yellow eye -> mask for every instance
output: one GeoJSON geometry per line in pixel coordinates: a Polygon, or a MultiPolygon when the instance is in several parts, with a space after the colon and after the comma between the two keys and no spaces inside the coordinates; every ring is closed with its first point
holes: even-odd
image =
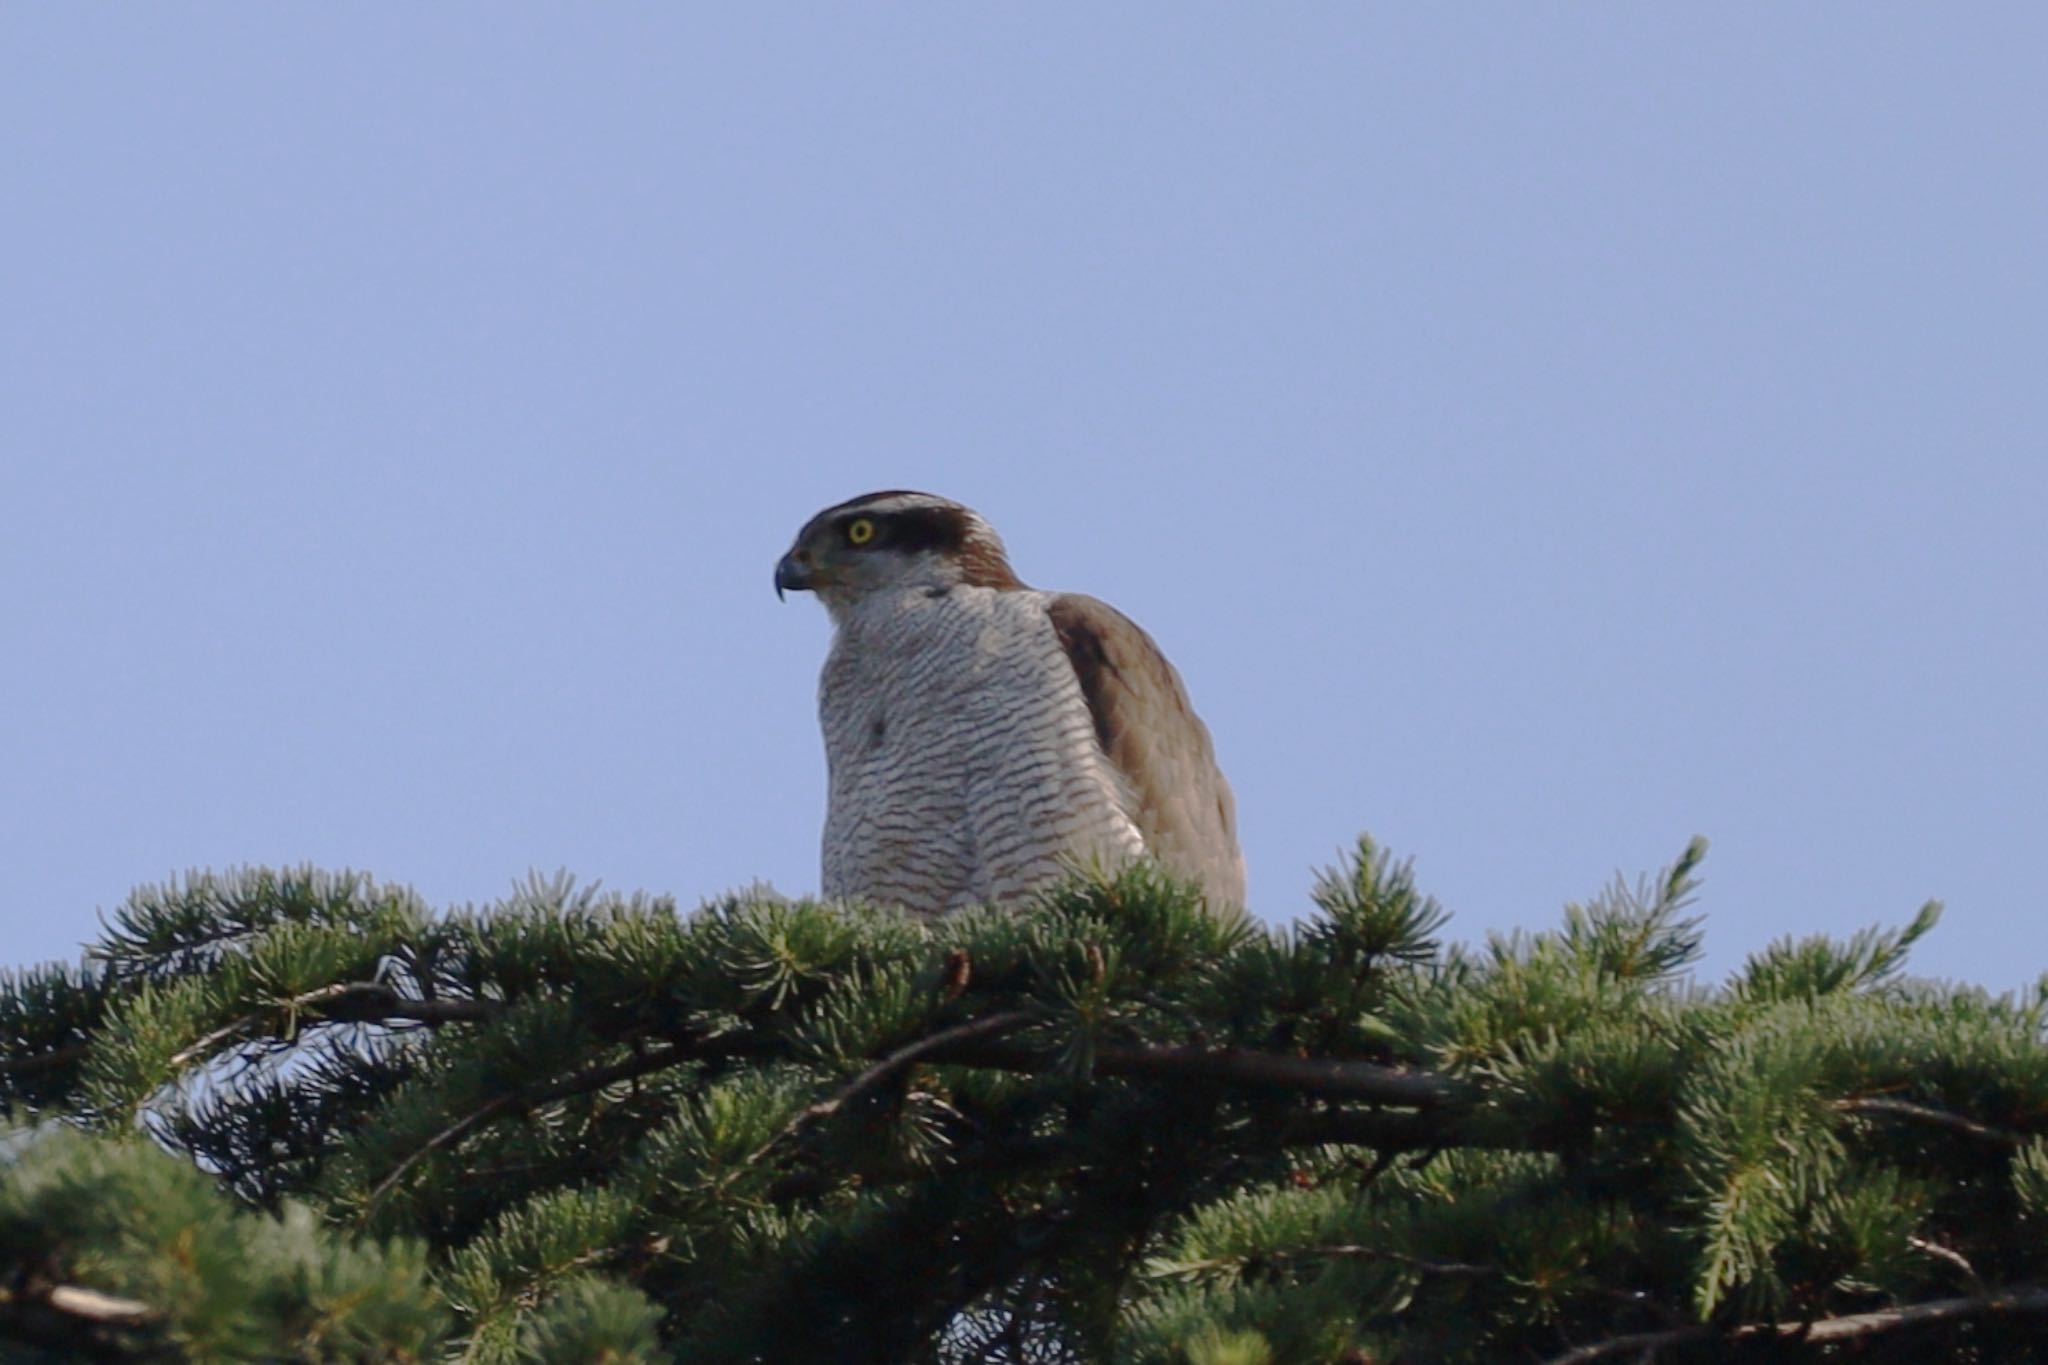
{"type": "Polygon", "coordinates": [[[876,532],[875,524],[865,517],[850,522],[845,529],[845,534],[849,543],[856,546],[864,545],[873,539],[876,532]]]}

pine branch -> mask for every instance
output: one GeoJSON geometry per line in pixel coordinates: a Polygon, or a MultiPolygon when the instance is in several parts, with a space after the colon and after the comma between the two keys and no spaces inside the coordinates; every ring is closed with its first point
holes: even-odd
{"type": "Polygon", "coordinates": [[[828,1116],[865,1095],[920,1060],[935,1057],[957,1047],[1007,1036],[1043,1018],[1042,1010],[1017,1010],[982,1016],[905,1045],[872,1065],[831,1098],[809,1106],[794,1119],[790,1130],[828,1116]]]}
{"type": "Polygon", "coordinates": [[[1505,1129],[1496,1124],[1486,1128],[1473,1124],[1465,1114],[1454,1112],[1391,1112],[1380,1110],[1337,1110],[1288,1116],[1281,1126],[1280,1141],[1282,1146],[1351,1145],[1370,1147],[1384,1153],[1439,1150],[1453,1147],[1497,1151],[1554,1151],[1557,1143],[1528,1128],[1505,1129]]]}
{"type": "Polygon", "coordinates": [[[1907,1101],[1878,1097],[1853,1097],[1834,1102],[1834,1108],[1844,1112],[1893,1116],[1943,1127],[1982,1140],[2012,1147],[2025,1146],[2031,1139],[2028,1135],[1986,1124],[1964,1116],[1907,1101]]]}
{"type": "MultiPolygon", "coordinates": [[[[684,1063],[747,1050],[743,1041],[736,1038],[728,1048],[674,1044],[611,1065],[586,1070],[555,1084],[515,1091],[492,1099],[445,1128],[400,1163],[372,1191],[365,1205],[365,1216],[377,1207],[411,1167],[501,1114],[605,1088],[610,1085],[684,1063]]],[[[865,1070],[834,1097],[807,1107],[781,1132],[739,1166],[734,1173],[753,1165],[772,1149],[808,1125],[873,1089],[906,1067],[955,1042],[997,1037],[1023,1027],[1040,1017],[1036,1011],[1018,1011],[981,1017],[907,1045],[865,1070]]]]}
{"type": "Polygon", "coordinates": [[[1237,1269],[1257,1265],[1274,1265],[1313,1260],[1363,1260],[1398,1265],[1424,1275],[1448,1278],[1489,1278],[1502,1273],[1499,1267],[1486,1264],[1436,1261],[1385,1248],[1348,1244],[1270,1250],[1247,1255],[1214,1257],[1172,1264],[1166,1278],[1196,1271],[1237,1269]]]}
{"type": "MultiPolygon", "coordinates": [[[[415,1022],[436,1025],[457,1022],[478,1022],[493,1018],[500,1008],[493,1002],[467,999],[429,1000],[406,997],[383,983],[359,982],[330,985],[275,1003],[264,1010],[248,1013],[201,1038],[169,1059],[172,1067],[186,1066],[226,1042],[260,1026],[278,1011],[317,1010],[324,1022],[376,1023],[415,1022]]],[[[0,1077],[29,1077],[73,1065],[84,1059],[89,1045],[80,1041],[26,1057],[0,1058],[0,1077]]]]}
{"type": "MultiPolygon", "coordinates": [[[[1453,1078],[1366,1062],[1186,1046],[1145,1046],[1102,1044],[1093,1053],[1096,1074],[1207,1083],[1315,1094],[1334,1099],[1369,1100],[1424,1109],[1452,1107],[1472,1101],[1476,1092],[1453,1078]]],[[[1009,1044],[965,1041],[932,1052],[929,1059],[957,1065],[1037,1073],[1057,1064],[1052,1057],[1036,1049],[1009,1044]]]]}
{"type": "Polygon", "coordinates": [[[432,999],[403,996],[385,983],[360,982],[335,985],[291,1001],[292,1008],[315,1006],[328,1021],[361,1023],[414,1022],[436,1025],[457,1022],[482,1022],[495,1017],[502,1008],[497,1002],[464,998],[432,999]]]}
{"type": "Polygon", "coordinates": [[[1783,1341],[1826,1343],[1857,1339],[1906,1328],[1995,1313],[2029,1314],[2048,1313],[2048,1288],[2025,1287],[1992,1294],[1939,1300],[1872,1312],[1818,1320],[1812,1323],[1748,1324],[1729,1329],[1705,1325],[1610,1338],[1552,1357],[1544,1365],[1574,1365],[1633,1352],[1647,1352],[1714,1340],[1743,1341],[1773,1338],[1783,1341]]]}
{"type": "Polygon", "coordinates": [[[1921,1237],[1911,1236],[1906,1239],[1906,1243],[1910,1248],[1930,1257],[1942,1261],[1958,1271],[1971,1285],[1981,1291],[1984,1287],[1978,1275],[1966,1257],[1946,1246],[1921,1237]]]}
{"type": "Polygon", "coordinates": [[[785,1127],[732,1170],[721,1183],[726,1184],[767,1157],[777,1147],[795,1138],[807,1127],[869,1093],[920,1060],[935,1057],[953,1047],[1003,1037],[1044,1018],[1042,1010],[1016,1010],[981,1016],[907,1044],[870,1066],[832,1096],[807,1106],[796,1114],[785,1127]]]}
{"type": "MultiPolygon", "coordinates": [[[[948,1175],[979,1171],[1018,1176],[1072,1159],[1077,1149],[1071,1139],[1040,1136],[989,1146],[946,1160],[943,1169],[948,1175]]],[[[779,1203],[822,1196],[837,1188],[839,1181],[820,1170],[799,1170],[778,1178],[767,1192],[771,1201],[779,1203]]],[[[870,1190],[927,1180],[935,1173],[931,1165],[910,1163],[862,1170],[861,1187],[870,1190]]]]}
{"type": "MultiPolygon", "coordinates": [[[[132,1360],[135,1354],[122,1343],[122,1330],[144,1327],[160,1316],[150,1305],[77,1285],[33,1282],[17,1289],[0,1288],[0,1337],[41,1346],[65,1359],[132,1360]]],[[[0,1344],[0,1354],[6,1354],[5,1344],[0,1344]]]]}
{"type": "Polygon", "coordinates": [[[1475,949],[1438,943],[1439,916],[1404,866],[1362,843],[1359,867],[1318,887],[1325,924],[1277,936],[1212,934],[1183,894],[1144,878],[939,924],[746,894],[691,916],[547,884],[437,926],[410,900],[260,874],[138,904],[131,933],[85,979],[51,972],[0,983],[0,1092],[21,1098],[27,1120],[68,1094],[139,1096],[149,1128],[191,1159],[177,1165],[121,1130],[75,1139],[56,1122],[0,1155],[0,1338],[66,1359],[116,1359],[185,1339],[187,1317],[272,1359],[378,1337],[390,1359],[551,1351],[565,1360],[676,1349],[684,1359],[1136,1359],[1311,1354],[1345,1341],[1391,1357],[1607,1363],[1655,1355],[1989,1350],[2048,1331],[2045,987],[2014,1007],[1965,988],[1874,989],[1920,929],[1791,946],[1727,989],[1675,978],[1696,952],[1695,922],[1682,917],[1697,845],[1679,868],[1633,889],[1619,881],[1559,929],[1475,949]],[[86,1274],[108,1244],[225,1267],[175,1302],[132,1288],[160,1277],[86,1274]],[[358,1228],[282,1297],[264,1286],[306,1261],[306,1237],[340,1218],[398,1238],[382,1250],[358,1228]],[[1675,1250],[1704,1223],[1718,1241],[1707,1279],[1675,1250]],[[207,1201],[238,1197],[276,1217],[216,1227],[207,1201]],[[205,945],[223,922],[262,932],[245,951],[205,945]],[[1967,1092],[1899,1083],[1899,1068],[1968,1079],[1967,1092]],[[149,1306],[53,1282],[125,1285],[149,1306]],[[1709,1282],[1728,1309],[1683,1313],[1709,1282]],[[1177,1247],[1194,1273],[1177,1275],[1151,1249],[1177,1247]]]}
{"type": "Polygon", "coordinates": [[[552,1085],[518,1090],[493,1098],[434,1135],[427,1143],[407,1156],[370,1192],[362,1217],[367,1218],[409,1170],[434,1152],[446,1147],[498,1115],[605,1088],[610,1085],[705,1057],[705,1050],[672,1044],[613,1064],[580,1072],[552,1085]]]}
{"type": "Polygon", "coordinates": [[[89,1047],[86,1043],[73,1043],[25,1057],[0,1059],[0,1076],[31,1076],[72,1065],[82,1060],[89,1047]]]}
{"type": "Polygon", "coordinates": [[[54,1285],[39,1297],[54,1311],[97,1325],[118,1326],[133,1326],[154,1317],[156,1312],[147,1304],[106,1294],[86,1287],[71,1285],[54,1285]]]}
{"type": "Polygon", "coordinates": [[[418,1022],[433,1024],[480,1021],[493,1017],[499,1008],[490,1002],[471,1000],[426,1000],[404,997],[383,983],[337,983],[269,1004],[265,1009],[248,1013],[208,1034],[170,1058],[169,1065],[179,1068],[211,1052],[215,1047],[259,1026],[280,1011],[317,1010],[324,1021],[361,1023],[418,1022]]]}

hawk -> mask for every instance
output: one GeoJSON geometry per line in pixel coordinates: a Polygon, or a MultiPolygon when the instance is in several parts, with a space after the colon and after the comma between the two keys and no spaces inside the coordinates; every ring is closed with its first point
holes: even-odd
{"type": "Polygon", "coordinates": [[[1070,874],[1076,862],[1110,866],[1144,856],[1201,888],[1213,912],[1235,916],[1244,905],[1245,879],[1231,792],[1177,673],[1148,635],[1119,611],[1090,596],[1033,590],[1017,578],[995,529],[966,506],[928,493],[894,490],[867,494],[825,509],[807,522],[775,569],[775,589],[816,592],[836,630],[820,679],[819,706],[830,776],[822,852],[822,894],[899,904],[916,913],[939,914],[972,904],[1014,903],[1070,874]]]}

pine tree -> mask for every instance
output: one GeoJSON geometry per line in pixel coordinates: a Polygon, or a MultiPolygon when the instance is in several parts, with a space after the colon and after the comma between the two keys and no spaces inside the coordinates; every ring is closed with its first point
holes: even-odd
{"type": "Polygon", "coordinates": [[[1283,931],[1210,917],[1190,892],[1143,868],[1080,879],[1024,913],[975,912],[930,922],[749,892],[679,915],[672,903],[536,880],[496,907],[434,915],[407,889],[307,870],[199,874],[131,896],[81,966],[31,969],[0,980],[0,1094],[14,1109],[0,1174],[0,1360],[413,1361],[1361,1362],[2048,1359],[2048,985],[2018,998],[1906,979],[1905,953],[1937,920],[1931,904],[1902,929],[1773,945],[1718,989],[1694,986],[1696,842],[1666,874],[1567,908],[1559,929],[1455,947],[1407,868],[1366,840],[1316,885],[1314,915],[1283,931]]]}

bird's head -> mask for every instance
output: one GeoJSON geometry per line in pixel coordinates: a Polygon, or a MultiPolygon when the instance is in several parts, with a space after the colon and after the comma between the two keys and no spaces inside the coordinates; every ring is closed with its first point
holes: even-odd
{"type": "Polygon", "coordinates": [[[867,494],[825,509],[809,520],[774,570],[778,597],[786,590],[812,590],[835,616],[871,594],[921,588],[941,592],[961,585],[1013,589],[1023,586],[1012,571],[999,536],[975,511],[947,499],[921,492],[894,490],[867,494]]]}

